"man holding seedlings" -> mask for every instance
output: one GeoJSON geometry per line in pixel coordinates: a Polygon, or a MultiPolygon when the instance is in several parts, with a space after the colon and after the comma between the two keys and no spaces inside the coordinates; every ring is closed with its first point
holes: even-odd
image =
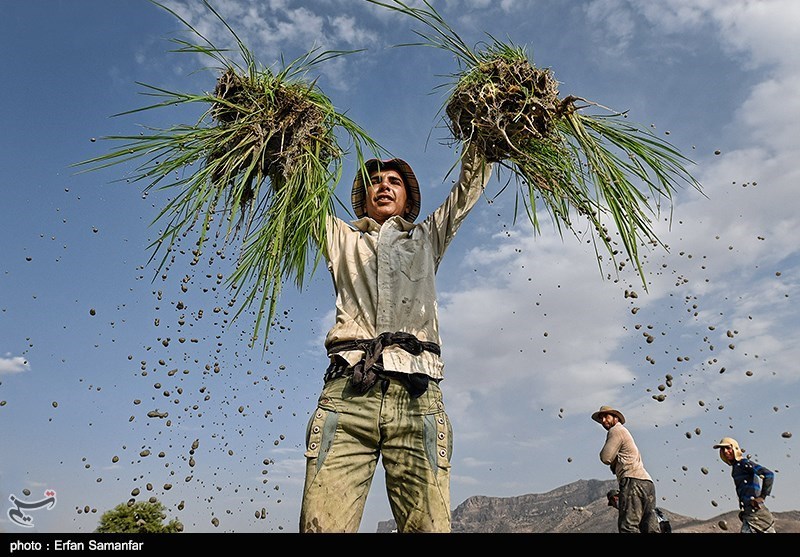
{"type": "Polygon", "coordinates": [[[419,183],[410,166],[402,159],[368,160],[355,176],[351,200],[357,220],[350,224],[329,216],[323,248],[336,293],[336,319],[324,342],[330,359],[318,404],[308,424],[306,451],[306,473],[300,520],[300,532],[357,532],[378,460],[382,458],[389,501],[399,532],[449,532],[451,528],[450,493],[450,461],[453,440],[439,385],[444,367],[440,346],[435,279],[437,268],[454,235],[481,195],[491,175],[491,165],[469,145],[462,153],[460,176],[446,200],[422,222],[414,223],[421,206],[419,183]]]}

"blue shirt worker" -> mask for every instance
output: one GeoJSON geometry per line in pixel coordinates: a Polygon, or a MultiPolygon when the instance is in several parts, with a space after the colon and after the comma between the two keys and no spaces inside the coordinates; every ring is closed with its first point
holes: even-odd
{"type": "Polygon", "coordinates": [[[771,494],[774,478],[774,472],[745,457],[743,452],[736,440],[726,436],[712,448],[718,449],[721,460],[731,466],[731,474],[734,481],[740,509],[739,517],[742,521],[741,533],[775,533],[774,518],[765,505],[765,498],[771,494]]]}

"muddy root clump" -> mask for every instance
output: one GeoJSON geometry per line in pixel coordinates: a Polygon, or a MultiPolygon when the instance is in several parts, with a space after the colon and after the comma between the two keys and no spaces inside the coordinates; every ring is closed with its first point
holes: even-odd
{"type": "Polygon", "coordinates": [[[244,203],[253,197],[252,183],[258,183],[268,177],[273,189],[277,189],[295,173],[304,171],[301,159],[309,153],[315,153],[323,167],[340,153],[334,153],[335,139],[332,125],[325,110],[317,103],[308,85],[296,82],[262,80],[256,81],[239,75],[229,68],[218,77],[214,93],[216,99],[210,111],[217,125],[228,130],[227,139],[207,155],[206,164],[212,165],[225,154],[229,160],[232,152],[239,152],[235,158],[239,163],[237,168],[220,167],[212,176],[212,181],[223,187],[234,181],[236,177],[251,168],[251,179],[241,199],[244,203]]]}
{"type": "Polygon", "coordinates": [[[501,56],[481,63],[460,78],[446,106],[446,113],[451,134],[456,140],[473,142],[493,162],[519,157],[531,151],[531,142],[556,141],[554,120],[573,105],[569,98],[562,102],[558,97],[558,83],[549,69],[536,68],[525,59],[507,60],[501,56]]]}

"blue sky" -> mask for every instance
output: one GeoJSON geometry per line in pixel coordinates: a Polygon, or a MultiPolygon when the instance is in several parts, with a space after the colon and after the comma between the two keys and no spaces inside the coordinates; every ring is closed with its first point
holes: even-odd
{"type": "MultiPolygon", "coordinates": [[[[514,196],[497,176],[456,237],[437,275],[445,367],[443,390],[455,437],[452,479],[452,508],[472,495],[507,496],[546,492],[579,479],[613,479],[598,457],[606,432],[588,416],[606,403],[622,410],[654,479],[660,506],[682,514],[706,519],[736,508],[729,470],[710,446],[731,435],[760,463],[776,471],[772,510],[800,510],[800,463],[797,456],[800,332],[794,301],[800,294],[797,205],[800,66],[797,61],[800,4],[790,0],[751,2],[610,0],[574,1],[434,1],[434,6],[470,45],[490,35],[526,46],[533,63],[553,70],[562,95],[574,94],[619,111],[675,145],[696,164],[689,167],[707,196],[684,188],[654,225],[668,249],[644,249],[647,292],[631,267],[599,269],[585,223],[578,223],[579,235],[560,237],[547,223],[537,236],[523,217],[514,222],[514,196]]],[[[195,265],[187,242],[160,274],[148,259],[159,225],[150,224],[167,198],[163,191],[144,194],[125,165],[80,175],[71,165],[114,149],[107,135],[139,133],[142,127],[192,123],[197,114],[185,108],[112,116],[149,103],[138,82],[186,92],[210,90],[216,76],[203,59],[172,51],[171,38],[189,36],[177,18],[146,0],[35,1],[0,4],[0,36],[15,56],[5,57],[4,119],[0,255],[0,501],[42,499],[47,488],[57,491],[56,507],[31,511],[34,527],[22,528],[0,513],[0,532],[92,532],[104,511],[131,498],[157,497],[189,532],[296,532],[304,469],[305,422],[315,405],[326,363],[321,342],[332,321],[333,292],[324,267],[308,278],[302,290],[286,285],[267,352],[247,346],[254,315],[236,313],[224,284],[234,255],[206,253],[195,265]]],[[[393,153],[411,162],[421,183],[424,215],[437,206],[450,190],[446,174],[455,159],[437,114],[445,99],[439,86],[458,68],[441,49],[392,47],[415,39],[419,24],[366,2],[225,0],[213,3],[265,66],[314,48],[367,51],[335,59],[320,69],[318,84],[338,107],[393,153]]],[[[230,45],[230,36],[200,2],[165,2],[218,46],[230,45]]],[[[366,533],[391,516],[378,469],[361,527],[366,533]]],[[[347,203],[354,163],[348,156],[338,194],[347,203]]]]}

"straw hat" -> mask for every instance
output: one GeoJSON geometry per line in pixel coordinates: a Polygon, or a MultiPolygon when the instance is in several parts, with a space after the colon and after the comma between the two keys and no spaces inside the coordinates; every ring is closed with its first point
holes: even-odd
{"type": "Polygon", "coordinates": [[[625,424],[625,419],[623,415],[620,411],[615,409],[610,406],[601,406],[600,409],[592,414],[591,418],[598,423],[602,423],[602,414],[608,414],[615,415],[619,420],[621,424],[625,424]]]}
{"type": "MultiPolygon", "coordinates": [[[[384,160],[372,159],[365,162],[364,169],[368,175],[380,169],[389,169],[397,171],[403,178],[406,188],[407,195],[411,206],[404,218],[412,223],[419,214],[421,207],[421,199],[418,181],[410,165],[403,160],[398,158],[384,160]]],[[[353,184],[351,196],[351,202],[357,219],[366,216],[366,203],[362,169],[358,169],[353,184]]]]}

